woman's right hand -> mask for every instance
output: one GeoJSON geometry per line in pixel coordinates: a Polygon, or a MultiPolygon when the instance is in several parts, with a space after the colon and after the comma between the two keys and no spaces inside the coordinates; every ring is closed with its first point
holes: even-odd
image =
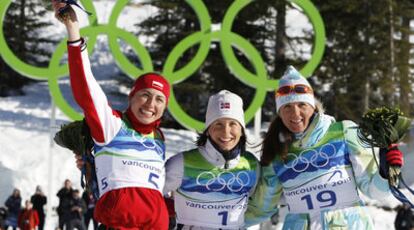
{"type": "Polygon", "coordinates": [[[67,26],[73,23],[77,22],[77,17],[75,12],[71,6],[59,0],[52,0],[52,5],[55,13],[55,17],[65,25],[67,26]],[[65,11],[63,14],[59,14],[59,10],[66,7],[65,11]]]}
{"type": "Polygon", "coordinates": [[[80,170],[82,169],[85,163],[82,159],[82,156],[79,154],[75,154],[76,163],[76,167],[80,170]]]}
{"type": "Polygon", "coordinates": [[[76,13],[70,5],[68,5],[60,0],[52,0],[52,6],[54,10],[55,14],[55,16],[58,20],[64,24],[68,32],[68,35],[69,41],[75,41],[80,39],[80,36],[79,25],[76,13]],[[64,14],[59,14],[59,10],[63,8],[66,7],[64,14]]]}

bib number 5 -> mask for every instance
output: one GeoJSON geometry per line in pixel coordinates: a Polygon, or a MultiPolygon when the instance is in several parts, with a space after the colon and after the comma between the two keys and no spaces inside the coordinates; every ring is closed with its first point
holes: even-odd
{"type": "Polygon", "coordinates": [[[154,179],[158,179],[159,177],[159,175],[152,173],[150,173],[148,178],[148,182],[152,184],[158,189],[159,187],[156,181],[154,181],[154,179]]]}

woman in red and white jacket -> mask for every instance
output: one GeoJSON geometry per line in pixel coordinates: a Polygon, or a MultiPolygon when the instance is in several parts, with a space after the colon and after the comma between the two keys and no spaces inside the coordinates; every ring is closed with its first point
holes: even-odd
{"type": "Polygon", "coordinates": [[[170,90],[169,82],[161,75],[154,73],[144,74],[137,79],[128,97],[129,105],[125,112],[113,110],[109,105],[106,96],[92,74],[85,41],[80,35],[79,24],[75,12],[69,7],[67,17],[63,18],[59,16],[58,11],[67,4],[52,0],[53,6],[57,17],[66,27],[68,34],[68,54],[71,86],[75,99],[83,111],[94,141],[94,155],[100,196],[97,202],[94,214],[95,219],[104,225],[103,229],[168,229],[168,213],[162,195],[165,179],[165,147],[162,133],[159,129],[160,120],[167,106],[170,90]]]}

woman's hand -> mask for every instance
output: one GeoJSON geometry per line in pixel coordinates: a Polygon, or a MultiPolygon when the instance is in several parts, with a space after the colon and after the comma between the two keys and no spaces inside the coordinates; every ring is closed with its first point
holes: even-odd
{"type": "Polygon", "coordinates": [[[403,153],[398,149],[398,145],[396,144],[391,144],[388,148],[387,152],[386,153],[386,160],[389,165],[393,166],[402,167],[404,162],[403,155],[403,153]]]}
{"type": "Polygon", "coordinates": [[[80,170],[82,169],[85,163],[82,159],[82,156],[79,154],[75,154],[76,163],[76,167],[80,170]]]}
{"type": "MultiPolygon", "coordinates": [[[[399,170],[403,165],[404,164],[403,153],[398,149],[398,145],[396,144],[392,144],[387,148],[381,148],[380,151],[379,155],[380,159],[380,174],[383,178],[387,179],[395,177],[398,177],[399,171],[399,170]],[[398,169],[398,171],[395,171],[395,169],[398,169]]],[[[398,179],[394,179],[394,181],[396,180],[398,179]]]]}
{"type": "Polygon", "coordinates": [[[68,32],[68,40],[71,41],[76,41],[80,39],[79,23],[78,22],[77,16],[75,12],[71,6],[59,0],[52,0],[52,5],[55,13],[55,17],[63,24],[64,24],[68,32]],[[64,9],[64,13],[59,12],[63,9],[64,9]]]}
{"type": "Polygon", "coordinates": [[[60,21],[66,26],[69,26],[74,23],[78,21],[77,18],[76,14],[72,7],[63,2],[59,0],[52,0],[52,5],[55,12],[55,17],[60,21]]]}

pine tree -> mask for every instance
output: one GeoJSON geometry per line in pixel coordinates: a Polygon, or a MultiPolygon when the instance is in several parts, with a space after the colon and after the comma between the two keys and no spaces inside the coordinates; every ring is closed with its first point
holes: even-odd
{"type": "Polygon", "coordinates": [[[395,44],[396,48],[394,52],[397,57],[396,64],[396,75],[398,79],[397,85],[399,89],[398,100],[398,104],[402,112],[408,115],[414,115],[414,111],[413,107],[414,101],[413,89],[414,67],[414,61],[412,53],[414,52],[414,44],[410,40],[410,36],[414,35],[413,31],[410,27],[410,23],[414,18],[414,1],[402,0],[400,1],[390,1],[390,5],[395,9],[395,12],[396,32],[402,35],[396,40],[395,44]]]}
{"type": "MultiPolygon", "coordinates": [[[[196,16],[189,5],[182,1],[173,0],[169,1],[152,1],[148,3],[153,7],[157,7],[157,11],[146,20],[136,25],[138,30],[137,36],[143,36],[151,38],[151,42],[147,46],[149,49],[155,70],[161,72],[167,57],[176,45],[187,36],[200,28],[196,16]]],[[[193,74],[198,77],[191,77],[178,84],[173,87],[174,93],[181,106],[191,115],[201,120],[201,113],[204,111],[199,111],[200,106],[196,104],[204,99],[200,99],[206,97],[205,93],[206,89],[205,78],[199,76],[202,75],[198,72],[193,74]],[[186,108],[194,108],[192,110],[186,108]]],[[[191,48],[185,52],[175,66],[175,70],[182,68],[190,61],[197,51],[198,45],[191,48]]],[[[173,119],[167,115],[163,120],[165,126],[171,126],[168,122],[173,122],[173,119]]]]}
{"type": "MultiPolygon", "coordinates": [[[[393,61],[391,48],[392,41],[391,30],[393,25],[388,1],[362,1],[356,0],[344,1],[324,1],[314,0],[324,20],[327,33],[327,48],[321,66],[316,74],[322,85],[330,85],[329,91],[323,91],[321,87],[316,87],[318,94],[324,98],[329,112],[340,119],[350,119],[358,121],[364,112],[369,108],[377,107],[382,105],[395,106],[396,78],[392,69],[393,61]]],[[[394,55],[397,64],[400,56],[394,55]]]]}
{"type": "MultiPolygon", "coordinates": [[[[237,20],[234,27],[234,31],[248,39],[261,54],[265,62],[268,74],[271,79],[277,79],[281,78],[288,65],[292,65],[299,69],[307,62],[306,56],[310,52],[305,50],[305,46],[311,46],[313,41],[313,32],[309,31],[305,28],[298,29],[299,24],[287,24],[287,13],[290,11],[297,11],[305,17],[304,13],[289,1],[283,0],[262,0],[260,1],[255,1],[240,13],[240,20],[237,20]],[[289,29],[293,29],[298,32],[288,34],[289,29]]],[[[267,94],[266,100],[262,108],[263,120],[270,120],[274,115],[275,107],[274,92],[272,91],[267,94]]]]}
{"type": "MultiPolygon", "coordinates": [[[[29,64],[39,66],[47,66],[52,50],[51,45],[56,44],[57,41],[43,35],[42,32],[48,26],[52,24],[45,20],[45,15],[49,12],[45,9],[46,1],[42,0],[18,0],[11,3],[8,9],[4,20],[3,31],[8,45],[17,57],[29,64]]],[[[19,89],[24,85],[30,83],[31,80],[22,76],[13,70],[0,58],[0,96],[6,96],[12,91],[16,91],[19,93],[23,93],[19,89]]]]}

